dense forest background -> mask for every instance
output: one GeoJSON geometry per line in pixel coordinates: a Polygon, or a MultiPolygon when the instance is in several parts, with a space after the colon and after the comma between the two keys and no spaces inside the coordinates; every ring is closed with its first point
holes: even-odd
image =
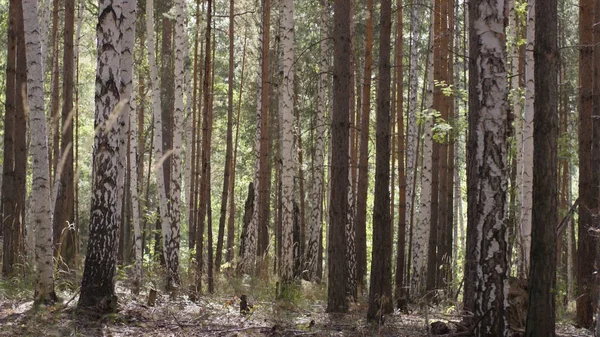
{"type": "MultiPolygon", "coordinates": [[[[171,295],[168,301],[235,303],[244,316],[267,304],[322,305],[305,311],[356,314],[381,328],[360,328],[361,334],[411,334],[423,323],[431,334],[430,311],[453,314],[448,332],[477,336],[554,335],[557,318],[593,332],[597,307],[597,222],[600,205],[600,56],[599,1],[583,0],[468,0],[297,1],[145,0],[0,0],[0,118],[2,274],[0,304],[34,299],[35,306],[51,306],[67,297],[65,307],[86,315],[131,312],[130,303],[156,304],[156,291],[171,295]],[[403,318],[417,322],[414,327],[397,328],[403,318]]],[[[314,333],[315,319],[282,331],[270,331],[284,335],[314,333]]],[[[316,320],[318,329],[351,329],[349,322],[338,326],[316,320]]],[[[243,331],[224,327],[224,334],[243,331]]],[[[175,320],[184,333],[187,325],[175,320]]]]}

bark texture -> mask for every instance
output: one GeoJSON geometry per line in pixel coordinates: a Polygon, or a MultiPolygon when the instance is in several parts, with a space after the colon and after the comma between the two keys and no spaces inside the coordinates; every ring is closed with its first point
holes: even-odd
{"type": "Polygon", "coordinates": [[[334,1],[334,27],[333,31],[334,51],[332,123],[331,128],[331,186],[336,188],[331,188],[329,210],[328,255],[328,295],[327,312],[344,312],[348,311],[347,294],[346,231],[346,227],[348,206],[347,202],[349,149],[349,128],[350,72],[350,1],[346,0],[334,1]]]}
{"type": "Polygon", "coordinates": [[[392,235],[393,231],[390,210],[390,196],[389,192],[390,174],[390,81],[391,69],[390,61],[391,45],[391,0],[382,0],[381,5],[379,52],[379,68],[377,106],[376,137],[376,160],[375,193],[373,220],[373,246],[369,298],[369,305],[367,313],[367,320],[380,320],[383,315],[393,312],[392,297],[392,235]]]}
{"type": "MultiPolygon", "coordinates": [[[[535,3],[535,48],[534,52],[535,72],[535,115],[533,173],[533,191],[532,234],[531,259],[529,279],[529,307],[536,310],[528,310],[526,336],[555,336],[556,249],[556,219],[558,219],[558,158],[557,154],[558,142],[558,84],[556,75],[558,71],[557,18],[557,0],[538,0],[535,3]]],[[[600,70],[600,65],[595,63],[595,70],[600,70]]],[[[596,100],[600,104],[600,96],[596,100]]]]}
{"type": "Polygon", "coordinates": [[[471,297],[466,296],[465,308],[474,312],[473,322],[476,324],[474,332],[476,336],[508,336],[508,328],[505,316],[507,302],[508,276],[507,247],[507,141],[507,80],[506,57],[504,34],[504,1],[477,0],[471,3],[469,35],[470,39],[469,89],[469,135],[467,153],[468,204],[469,208],[468,218],[467,261],[465,280],[465,291],[472,291],[471,297]]]}
{"type": "Polygon", "coordinates": [[[99,312],[116,312],[117,297],[114,286],[114,280],[116,268],[116,252],[118,241],[117,237],[120,217],[117,210],[120,203],[118,189],[118,172],[120,124],[116,122],[124,107],[124,103],[120,103],[120,65],[121,39],[120,25],[122,1],[100,1],[97,31],[98,55],[96,81],[96,98],[95,133],[93,153],[92,195],[89,240],[78,306],[82,308],[91,308],[99,312]]]}

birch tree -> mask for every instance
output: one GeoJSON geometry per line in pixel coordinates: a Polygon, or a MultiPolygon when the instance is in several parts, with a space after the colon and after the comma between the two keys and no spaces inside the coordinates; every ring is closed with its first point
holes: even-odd
{"type": "Polygon", "coordinates": [[[184,78],[185,72],[184,61],[185,39],[187,39],[187,34],[185,12],[185,4],[184,0],[175,0],[175,7],[176,16],[175,29],[175,94],[174,127],[173,152],[172,159],[173,163],[170,188],[171,205],[170,224],[170,234],[169,241],[165,242],[165,250],[167,254],[168,266],[174,287],[179,285],[179,275],[178,271],[179,265],[180,230],[181,220],[181,199],[182,191],[181,187],[182,173],[182,151],[184,127],[183,123],[184,111],[184,99],[185,87],[184,78]]]}
{"type": "Polygon", "coordinates": [[[527,29],[527,42],[525,54],[525,79],[526,83],[524,119],[522,136],[523,140],[522,166],[520,174],[521,190],[521,218],[520,224],[521,246],[519,273],[523,278],[527,278],[529,272],[531,241],[532,212],[533,202],[533,197],[532,193],[533,185],[533,167],[534,145],[533,135],[534,131],[533,123],[534,115],[534,99],[535,91],[534,68],[535,22],[535,0],[528,0],[527,29]]]}
{"type": "Polygon", "coordinates": [[[433,120],[430,116],[433,112],[433,91],[434,87],[433,76],[433,23],[430,26],[430,43],[427,61],[427,89],[424,106],[428,107],[428,116],[424,117],[423,148],[423,160],[421,178],[421,186],[420,203],[417,226],[414,230],[414,235],[412,245],[411,297],[413,297],[420,294],[424,289],[426,277],[426,262],[428,249],[430,230],[431,215],[432,183],[432,164],[433,136],[432,132],[433,120]]]}
{"type": "MultiPolygon", "coordinates": [[[[146,1],[146,21],[147,43],[148,60],[150,71],[150,78],[152,93],[153,127],[153,135],[154,133],[153,143],[155,160],[154,167],[159,198],[159,213],[162,235],[163,247],[166,247],[165,243],[170,241],[171,237],[165,184],[163,146],[162,137],[163,133],[161,113],[161,100],[156,59],[154,32],[154,5],[153,0],[146,1]]],[[[178,280],[177,276],[171,274],[170,266],[168,264],[164,267],[170,272],[168,286],[174,285],[173,281],[178,280]]],[[[164,248],[165,263],[168,263],[168,254],[164,248]]]]}
{"type": "Polygon", "coordinates": [[[305,260],[307,266],[308,276],[309,280],[317,281],[318,267],[317,269],[320,240],[322,233],[324,182],[324,161],[325,139],[325,117],[326,113],[329,63],[329,47],[327,39],[329,35],[330,7],[328,0],[321,0],[320,54],[319,65],[319,84],[317,102],[317,109],[315,121],[316,128],[315,135],[314,174],[314,180],[311,193],[312,206],[309,224],[309,235],[305,260]]]}
{"type": "Polygon", "coordinates": [[[281,4],[281,17],[280,30],[282,54],[281,63],[282,84],[280,86],[279,110],[282,130],[281,150],[282,172],[281,170],[282,196],[282,258],[279,274],[283,283],[281,295],[285,296],[286,291],[293,279],[294,254],[293,225],[294,172],[295,168],[294,143],[294,133],[293,129],[294,121],[293,103],[294,87],[294,70],[293,66],[294,60],[294,7],[293,0],[284,0],[281,4]]]}
{"type": "Polygon", "coordinates": [[[65,0],[65,6],[63,65],[64,70],[63,83],[63,103],[61,115],[62,126],[60,132],[60,159],[56,170],[53,196],[52,200],[53,212],[53,223],[54,237],[60,239],[54,243],[57,248],[57,255],[66,266],[75,267],[76,239],[74,220],[74,208],[73,133],[74,67],[74,34],[75,0],[65,0]]]}
{"type": "Polygon", "coordinates": [[[123,31],[121,61],[121,98],[125,103],[123,114],[128,123],[128,135],[129,147],[128,160],[130,164],[130,178],[129,183],[132,207],[132,216],[134,231],[135,251],[134,286],[138,292],[142,277],[142,241],[139,217],[139,202],[137,186],[138,177],[137,176],[137,156],[138,152],[137,145],[137,129],[136,100],[133,80],[134,70],[134,51],[136,20],[136,0],[123,0],[122,9],[121,31],[123,31]]]}
{"type": "Polygon", "coordinates": [[[27,106],[29,113],[29,121],[31,129],[36,131],[31,133],[31,143],[30,148],[33,161],[32,174],[32,190],[30,207],[32,214],[32,219],[37,236],[35,253],[36,259],[37,274],[34,299],[36,304],[46,304],[55,302],[57,298],[54,289],[53,269],[52,228],[52,218],[50,200],[50,187],[49,165],[45,111],[45,104],[43,83],[41,44],[39,24],[37,13],[37,0],[25,0],[22,2],[27,64],[27,106]]]}
{"type": "Polygon", "coordinates": [[[472,297],[466,296],[464,300],[473,300],[464,307],[474,313],[474,336],[508,336],[508,328],[506,320],[506,312],[508,280],[507,241],[507,120],[507,72],[504,33],[504,1],[474,0],[471,5],[469,34],[470,42],[469,55],[471,59],[469,71],[469,137],[467,145],[468,157],[467,169],[468,189],[468,213],[467,264],[465,278],[465,291],[473,291],[472,297]]]}
{"type": "Polygon", "coordinates": [[[120,58],[122,38],[120,29],[122,2],[117,0],[105,0],[99,2],[97,33],[97,50],[98,54],[96,80],[96,101],[95,132],[93,154],[92,196],[89,240],[78,306],[93,309],[100,312],[116,312],[117,298],[114,286],[114,280],[116,269],[116,260],[117,238],[120,217],[118,213],[120,203],[118,190],[119,166],[119,143],[121,132],[121,124],[116,121],[125,105],[120,102],[120,58]]]}
{"type": "Polygon", "coordinates": [[[419,87],[418,80],[419,73],[418,64],[419,56],[420,26],[419,22],[420,4],[420,0],[412,0],[412,4],[410,14],[410,24],[411,28],[410,39],[410,69],[409,74],[408,107],[408,123],[406,141],[406,217],[409,228],[415,228],[413,218],[415,206],[415,196],[414,189],[417,179],[416,175],[417,155],[416,151],[417,147],[417,123],[418,101],[418,91],[419,87]]]}

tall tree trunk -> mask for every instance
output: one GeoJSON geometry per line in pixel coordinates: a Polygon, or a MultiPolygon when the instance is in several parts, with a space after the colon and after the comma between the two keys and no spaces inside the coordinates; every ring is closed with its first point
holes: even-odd
{"type": "MultiPolygon", "coordinates": [[[[433,137],[432,133],[433,121],[431,117],[427,117],[423,126],[423,160],[421,172],[421,189],[419,213],[418,217],[417,226],[414,230],[414,238],[411,243],[412,247],[411,297],[419,296],[425,288],[427,259],[430,232],[432,189],[432,163],[433,137]]],[[[433,91],[434,87],[433,74],[433,24],[430,25],[428,55],[426,72],[427,82],[426,80],[427,91],[424,96],[423,105],[427,107],[432,114],[433,106],[433,91]]]]}
{"type": "MultiPolygon", "coordinates": [[[[60,0],[53,0],[52,28],[52,66],[51,81],[52,91],[50,105],[50,115],[49,150],[50,177],[51,190],[52,192],[56,178],[56,169],[58,162],[59,146],[59,133],[60,125],[59,120],[60,98],[60,79],[59,62],[60,52],[59,43],[60,39],[59,34],[59,14],[60,0]]],[[[57,253],[57,247],[60,233],[54,233],[54,252],[57,253]]]]}
{"type": "Polygon", "coordinates": [[[231,169],[233,138],[232,124],[233,122],[233,88],[234,66],[234,0],[230,0],[229,5],[229,60],[228,83],[228,101],[227,120],[226,143],[225,165],[224,169],[223,186],[221,198],[221,203],[217,243],[215,265],[217,273],[219,271],[222,257],[223,244],[227,211],[227,201],[229,189],[231,169]]]}
{"type": "Polygon", "coordinates": [[[578,259],[576,281],[577,279],[576,308],[577,312],[576,321],[580,326],[591,327],[593,319],[594,303],[593,289],[595,283],[593,279],[594,267],[594,260],[589,257],[594,255],[597,240],[589,233],[594,224],[594,210],[597,205],[598,196],[591,187],[593,176],[598,174],[592,170],[592,140],[593,124],[592,119],[593,83],[594,79],[593,64],[594,40],[593,36],[594,2],[590,0],[580,0],[579,5],[579,56],[579,195],[581,199],[580,205],[577,255],[578,259]]]}
{"type": "Polygon", "coordinates": [[[327,0],[321,0],[320,31],[320,48],[317,108],[315,122],[316,136],[314,154],[314,175],[311,194],[312,205],[309,223],[309,234],[305,260],[308,279],[319,282],[321,278],[318,276],[319,258],[319,251],[322,247],[321,239],[322,235],[324,183],[324,161],[325,139],[325,120],[327,101],[328,78],[329,64],[329,47],[327,39],[330,35],[329,33],[330,17],[330,6],[327,0]]]}
{"type": "MultiPolygon", "coordinates": [[[[533,193],[536,197],[533,202],[532,223],[531,267],[529,277],[529,307],[536,310],[528,310],[526,336],[554,336],[556,315],[555,309],[556,265],[556,237],[555,224],[558,218],[558,158],[557,154],[558,140],[558,84],[556,75],[558,71],[557,18],[557,0],[534,2],[535,10],[535,85],[534,148],[533,193]]],[[[600,109],[600,96],[594,94],[594,105],[600,109]]],[[[600,4],[595,6],[596,20],[600,18],[600,4]]],[[[600,70],[600,64],[594,62],[595,74],[600,70]]],[[[600,81],[594,80],[594,87],[600,89],[600,81]]],[[[596,130],[599,137],[600,130],[596,130]]]]}
{"type": "Polygon", "coordinates": [[[390,213],[389,185],[390,181],[390,76],[391,67],[390,63],[391,43],[391,0],[382,0],[381,5],[379,52],[379,68],[377,104],[375,194],[373,220],[373,246],[369,298],[369,305],[367,313],[367,320],[381,320],[384,314],[393,312],[392,297],[392,234],[392,223],[390,213]]]}
{"type": "MultiPolygon", "coordinates": [[[[417,179],[416,175],[417,167],[417,146],[418,140],[417,136],[418,130],[417,126],[418,96],[418,91],[419,87],[418,82],[419,70],[418,68],[420,32],[419,16],[420,10],[420,0],[412,0],[412,5],[410,13],[410,26],[411,31],[410,38],[410,64],[409,77],[407,129],[406,138],[406,218],[409,229],[409,233],[413,233],[414,223],[413,215],[415,211],[415,194],[417,179]]],[[[409,252],[407,264],[407,276],[411,272],[410,263],[411,254],[409,252]]],[[[409,239],[409,250],[412,251],[412,244],[409,239]]]]}
{"type": "Polygon", "coordinates": [[[294,134],[293,130],[294,118],[293,96],[294,92],[294,70],[293,66],[294,56],[294,7],[293,0],[284,0],[281,4],[281,16],[280,31],[282,51],[281,66],[282,82],[280,88],[279,111],[282,131],[281,152],[282,169],[281,173],[282,191],[282,258],[279,273],[282,284],[280,296],[289,296],[288,289],[292,282],[294,275],[293,271],[294,261],[293,223],[294,175],[295,166],[294,145],[294,134]]]}
{"type": "Polygon", "coordinates": [[[170,187],[171,213],[171,222],[170,239],[164,246],[167,252],[170,279],[168,283],[173,286],[179,286],[179,276],[178,272],[179,264],[180,233],[181,219],[181,197],[182,191],[181,187],[182,175],[182,151],[184,127],[184,103],[185,85],[184,80],[185,70],[184,66],[185,50],[185,39],[187,39],[186,10],[186,6],[184,0],[175,0],[175,7],[176,16],[175,27],[175,60],[174,65],[175,75],[174,120],[174,130],[172,164],[173,163],[170,187]]]}
{"type": "Polygon", "coordinates": [[[406,223],[407,218],[406,213],[407,172],[405,170],[405,132],[403,112],[403,91],[404,93],[403,81],[403,0],[397,0],[396,25],[395,73],[396,79],[396,113],[398,133],[398,141],[397,145],[398,157],[398,178],[399,192],[398,215],[398,220],[396,268],[394,296],[400,308],[400,301],[406,301],[406,295],[404,279],[405,279],[406,223]]]}
{"type": "Polygon", "coordinates": [[[508,267],[506,234],[507,226],[507,122],[507,88],[505,42],[503,38],[504,28],[503,1],[475,0],[470,7],[477,9],[470,12],[469,27],[470,38],[469,97],[469,128],[467,172],[468,186],[468,214],[467,261],[465,279],[465,291],[473,292],[465,297],[465,309],[473,312],[474,334],[478,336],[508,336],[508,328],[505,317],[507,298],[508,267]]]}
{"type": "Polygon", "coordinates": [[[230,264],[233,260],[234,256],[235,226],[235,181],[235,171],[237,160],[238,141],[240,126],[240,119],[241,109],[245,67],[246,63],[246,55],[247,37],[245,34],[242,56],[242,66],[240,80],[236,124],[236,130],[233,159],[231,162],[231,171],[229,187],[230,188],[229,195],[229,216],[227,224],[227,250],[226,259],[230,264]]]}
{"type": "Polygon", "coordinates": [[[259,251],[261,218],[262,210],[261,206],[262,202],[263,176],[262,171],[267,161],[262,158],[268,154],[263,154],[263,143],[265,143],[264,135],[268,133],[268,101],[268,89],[269,43],[270,30],[270,0],[264,0],[263,7],[263,14],[261,30],[259,34],[259,44],[260,48],[257,87],[257,109],[255,153],[254,191],[255,195],[254,200],[254,208],[251,220],[246,234],[242,239],[246,241],[244,245],[245,249],[240,264],[240,268],[243,272],[253,274],[255,273],[256,256],[259,251]]]}
{"type": "Polygon", "coordinates": [[[117,298],[114,287],[114,278],[116,270],[116,257],[117,233],[119,225],[118,205],[122,202],[118,198],[119,156],[120,123],[109,122],[123,109],[119,94],[121,37],[120,27],[121,1],[100,1],[97,31],[98,43],[98,63],[96,79],[96,112],[95,127],[97,131],[94,142],[92,190],[96,191],[92,196],[89,240],[78,306],[101,312],[116,312],[117,298]]]}
{"type": "Polygon", "coordinates": [[[269,226],[271,169],[270,164],[270,137],[269,116],[270,102],[269,57],[271,0],[264,0],[263,9],[263,22],[262,57],[263,62],[261,66],[261,94],[260,106],[262,115],[261,120],[260,166],[259,173],[260,184],[258,187],[258,192],[260,196],[258,203],[259,210],[258,221],[258,238],[257,253],[260,258],[264,257],[267,253],[269,237],[268,230],[269,226]]]}
{"type": "MultiPolygon", "coordinates": [[[[156,63],[156,58],[154,32],[154,22],[153,18],[154,12],[154,5],[153,0],[147,0],[146,5],[146,21],[147,43],[148,60],[150,71],[150,79],[152,90],[153,120],[153,142],[157,187],[159,198],[159,222],[162,233],[163,248],[165,242],[169,241],[171,236],[170,229],[165,182],[165,176],[163,172],[166,165],[163,156],[163,140],[162,142],[163,131],[161,113],[161,94],[158,81],[158,73],[156,63]]],[[[165,261],[168,261],[167,256],[167,252],[163,250],[165,261]]],[[[166,269],[170,270],[167,264],[166,269]]]]}
{"type": "Polygon", "coordinates": [[[359,152],[358,169],[358,176],[356,202],[356,215],[355,220],[356,234],[357,270],[357,280],[363,281],[366,275],[367,260],[366,243],[366,222],[367,210],[368,178],[369,165],[368,164],[369,127],[370,117],[371,83],[373,59],[372,51],[373,43],[373,0],[367,0],[367,7],[368,14],[366,24],[365,50],[363,87],[360,111],[361,111],[359,152]]]}
{"type": "Polygon", "coordinates": [[[533,169],[534,147],[533,132],[534,134],[534,96],[535,92],[534,83],[534,53],[533,51],[535,43],[535,7],[534,9],[535,0],[528,0],[527,29],[527,44],[525,54],[525,79],[526,83],[525,102],[525,112],[523,130],[523,160],[522,175],[520,179],[522,196],[521,197],[522,203],[520,208],[522,209],[520,225],[521,245],[521,262],[518,270],[521,277],[526,278],[529,273],[531,242],[531,235],[533,198],[532,194],[533,182],[533,169]]]}
{"type": "Polygon", "coordinates": [[[196,231],[196,261],[198,265],[196,278],[196,291],[200,292],[203,267],[203,234],[207,207],[211,207],[208,202],[210,191],[209,187],[210,171],[210,160],[211,156],[210,149],[212,113],[210,97],[210,91],[212,79],[211,72],[211,59],[212,15],[212,0],[208,0],[206,9],[207,11],[207,16],[205,36],[205,54],[203,86],[203,108],[202,133],[201,166],[199,206],[198,210],[197,221],[198,225],[196,231]]]}
{"type": "Polygon", "coordinates": [[[191,142],[190,147],[191,153],[190,157],[191,165],[190,188],[190,196],[187,201],[188,219],[188,230],[189,234],[188,241],[188,248],[192,250],[195,246],[196,230],[196,217],[195,219],[197,200],[197,194],[198,178],[197,180],[199,149],[197,145],[199,136],[197,127],[199,118],[198,92],[199,70],[199,62],[200,56],[198,51],[200,42],[200,29],[199,25],[200,19],[200,0],[196,0],[196,25],[194,43],[193,83],[192,96],[192,107],[191,142]]]}
{"type": "Polygon", "coordinates": [[[74,48],[73,44],[75,4],[75,0],[65,0],[65,16],[63,62],[64,69],[63,82],[63,89],[62,124],[60,142],[60,161],[55,173],[55,188],[56,194],[53,199],[53,225],[55,245],[57,249],[57,254],[61,260],[60,266],[63,267],[62,262],[68,269],[75,267],[75,256],[76,236],[74,224],[74,204],[73,143],[73,100],[74,78],[74,48]]]}
{"type": "Polygon", "coordinates": [[[355,36],[355,23],[354,19],[355,15],[355,1],[350,1],[350,56],[350,65],[349,108],[349,139],[348,143],[349,149],[348,165],[349,169],[348,174],[348,185],[347,196],[348,200],[346,216],[347,217],[346,226],[347,271],[347,293],[351,300],[358,301],[357,274],[356,231],[354,219],[355,215],[356,183],[356,175],[357,171],[356,167],[357,155],[355,151],[356,146],[355,141],[356,135],[355,128],[356,104],[355,82],[357,77],[355,74],[356,70],[354,38],[355,36]]]}
{"type": "Polygon", "coordinates": [[[24,233],[25,229],[23,220],[25,216],[27,157],[26,136],[27,132],[24,99],[26,80],[25,45],[23,20],[19,20],[23,15],[21,2],[11,0],[9,11],[9,21],[7,50],[5,112],[4,131],[4,153],[1,201],[2,217],[0,221],[0,234],[3,238],[2,271],[3,276],[13,276],[15,266],[19,264],[24,253],[24,233]]]}
{"type": "Polygon", "coordinates": [[[333,31],[334,51],[333,90],[333,101],[331,135],[331,147],[332,151],[331,168],[331,186],[335,186],[330,193],[328,245],[328,297],[327,312],[346,312],[348,308],[346,282],[348,275],[346,260],[346,228],[348,206],[347,202],[349,149],[349,126],[350,74],[351,70],[350,65],[350,1],[334,1],[334,27],[333,31]]]}

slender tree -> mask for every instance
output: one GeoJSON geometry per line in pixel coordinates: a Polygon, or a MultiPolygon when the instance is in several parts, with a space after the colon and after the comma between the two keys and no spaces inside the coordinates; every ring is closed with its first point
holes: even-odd
{"type": "Polygon", "coordinates": [[[469,57],[469,136],[467,146],[468,220],[466,272],[465,277],[465,309],[474,313],[474,336],[508,336],[508,328],[505,317],[506,312],[508,272],[506,232],[507,228],[506,210],[507,206],[507,108],[507,94],[506,61],[504,33],[504,1],[474,0],[471,4],[469,33],[470,40],[469,57]]]}
{"type": "Polygon", "coordinates": [[[379,52],[379,68],[377,104],[375,194],[373,220],[373,246],[369,298],[369,305],[367,313],[367,320],[376,320],[393,311],[392,298],[392,235],[393,231],[390,210],[390,198],[389,194],[390,172],[390,77],[391,67],[390,63],[391,43],[391,0],[382,0],[381,5],[379,52]]]}
{"type": "Polygon", "coordinates": [[[4,130],[4,155],[2,169],[2,190],[0,228],[0,234],[3,238],[2,272],[3,276],[12,276],[14,272],[14,267],[21,261],[21,257],[24,253],[24,226],[26,194],[27,154],[27,139],[26,114],[24,102],[26,98],[24,89],[26,85],[27,77],[25,54],[24,27],[22,17],[22,3],[18,1],[11,1],[9,5],[9,18],[6,71],[6,90],[4,130]]]}
{"type": "Polygon", "coordinates": [[[346,0],[334,1],[334,26],[333,30],[334,52],[332,122],[331,131],[331,186],[335,186],[330,193],[328,243],[328,297],[327,312],[346,312],[348,308],[346,283],[347,277],[346,250],[346,233],[345,228],[347,219],[348,159],[349,126],[350,74],[351,70],[349,57],[350,51],[350,1],[346,0]]]}
{"type": "MultiPolygon", "coordinates": [[[[206,48],[204,64],[203,93],[202,137],[201,160],[201,169],[199,197],[199,204],[197,216],[196,243],[196,263],[198,264],[196,286],[197,291],[201,291],[201,284],[203,268],[203,234],[207,208],[210,208],[209,197],[210,191],[209,187],[210,173],[210,161],[211,155],[210,151],[211,125],[212,113],[210,97],[210,91],[212,80],[211,71],[212,55],[211,51],[212,23],[212,1],[208,0],[206,10],[207,17],[205,35],[205,44],[206,48]]],[[[211,225],[209,220],[209,226],[211,225]]]]}
{"type": "Polygon", "coordinates": [[[294,176],[295,165],[293,128],[294,122],[293,102],[294,86],[294,70],[293,66],[294,56],[294,7],[293,0],[286,0],[281,3],[281,15],[280,30],[282,54],[281,59],[281,66],[282,82],[279,89],[279,110],[281,125],[281,155],[282,169],[281,173],[282,191],[282,243],[282,259],[280,265],[279,274],[282,281],[282,295],[285,296],[286,289],[293,280],[294,253],[294,242],[293,238],[294,226],[293,222],[294,176]]]}
{"type": "Polygon", "coordinates": [[[576,279],[577,283],[576,306],[577,313],[576,320],[579,325],[586,327],[591,327],[593,319],[593,306],[595,302],[592,290],[594,286],[593,276],[594,270],[594,263],[590,256],[594,256],[596,241],[590,233],[595,215],[593,210],[597,207],[597,195],[592,187],[593,176],[598,174],[592,170],[592,134],[593,130],[592,111],[594,74],[593,70],[594,42],[593,36],[594,2],[590,0],[580,0],[579,5],[579,59],[579,148],[579,194],[581,202],[580,206],[577,254],[578,259],[576,279]]]}
{"type": "MultiPolygon", "coordinates": [[[[170,229],[165,182],[163,171],[166,165],[163,156],[163,145],[162,138],[163,132],[161,114],[161,94],[158,81],[158,73],[156,63],[156,55],[154,41],[154,19],[153,21],[154,5],[153,0],[146,1],[146,21],[147,43],[148,60],[150,71],[150,79],[152,92],[153,120],[153,138],[154,158],[155,162],[153,166],[156,171],[156,176],[159,204],[159,218],[158,220],[162,234],[162,238],[163,243],[169,241],[170,235],[170,229]]],[[[170,274],[169,281],[176,280],[170,274]]],[[[168,253],[163,251],[165,258],[168,253]]],[[[166,269],[170,271],[168,264],[166,269]]],[[[173,284],[168,284],[169,287],[173,284]]]]}
{"type": "Polygon", "coordinates": [[[229,60],[228,83],[228,100],[227,121],[226,144],[225,164],[223,182],[223,187],[221,197],[221,204],[219,221],[218,236],[215,263],[216,270],[219,271],[221,262],[225,229],[225,224],[227,212],[227,204],[232,164],[233,130],[233,87],[234,65],[234,0],[230,0],[229,5],[229,60]]]}
{"type": "Polygon", "coordinates": [[[426,277],[427,256],[430,232],[432,188],[432,162],[433,140],[432,129],[434,120],[430,117],[433,112],[433,90],[434,86],[433,75],[433,23],[430,26],[429,38],[430,40],[427,63],[427,93],[426,91],[423,105],[429,109],[429,115],[425,119],[423,127],[423,156],[421,174],[421,188],[420,203],[417,226],[414,231],[414,236],[411,243],[412,247],[411,282],[411,292],[410,297],[414,297],[421,294],[424,288],[426,277]]]}
{"type": "Polygon", "coordinates": [[[535,21],[535,0],[528,0],[527,27],[527,45],[525,51],[525,79],[526,83],[525,98],[525,106],[523,126],[523,147],[521,172],[516,172],[522,176],[519,179],[521,186],[520,193],[521,207],[520,231],[521,241],[520,264],[518,270],[521,277],[526,278],[529,273],[531,243],[532,209],[533,205],[532,192],[533,185],[534,131],[534,98],[535,92],[534,69],[535,21]]]}
{"type": "Polygon", "coordinates": [[[367,259],[366,254],[366,227],[367,205],[368,183],[368,158],[369,132],[371,101],[371,83],[373,59],[372,51],[373,43],[373,0],[367,0],[367,7],[368,14],[366,24],[365,46],[364,69],[363,74],[364,78],[363,82],[362,101],[360,124],[360,136],[358,166],[358,179],[357,186],[355,228],[356,226],[357,266],[357,277],[360,282],[364,282],[364,278],[366,274],[367,259]]]}
{"type": "Polygon", "coordinates": [[[395,280],[394,297],[399,305],[401,300],[406,301],[405,281],[406,240],[406,209],[407,175],[405,169],[405,132],[403,112],[403,10],[403,0],[397,0],[396,23],[395,75],[396,79],[396,113],[398,132],[398,141],[397,145],[398,157],[398,174],[399,196],[398,211],[397,252],[395,268],[395,280]]]}
{"type": "MultiPolygon", "coordinates": [[[[534,158],[533,183],[532,239],[529,281],[529,306],[536,310],[528,310],[526,336],[553,336],[555,331],[556,243],[555,223],[558,218],[558,158],[557,154],[558,142],[558,84],[556,75],[558,71],[557,0],[535,2],[535,48],[534,52],[535,74],[534,158]]],[[[600,109],[600,96],[594,95],[594,104],[600,109]]],[[[600,64],[594,62],[594,70],[600,70],[600,64]]],[[[595,87],[600,88],[600,82],[596,78],[594,82],[595,87]]],[[[600,5],[596,5],[596,13],[600,14],[600,5]]]]}
{"type": "Polygon", "coordinates": [[[326,101],[328,85],[329,55],[329,47],[327,39],[329,35],[330,9],[329,1],[321,0],[321,14],[320,18],[321,22],[320,33],[321,38],[320,47],[319,70],[319,82],[317,108],[315,122],[314,179],[311,193],[312,207],[309,222],[309,234],[305,260],[308,279],[315,281],[320,281],[318,275],[319,251],[321,248],[322,224],[323,217],[324,173],[325,127],[326,101]]]}
{"type": "Polygon", "coordinates": [[[116,252],[119,224],[118,205],[122,202],[118,198],[119,175],[117,162],[119,149],[120,123],[115,123],[124,106],[119,104],[121,35],[120,26],[122,2],[117,0],[113,1],[100,1],[97,30],[97,44],[98,56],[96,80],[96,100],[95,137],[94,142],[92,188],[94,192],[92,196],[89,240],[78,306],[82,308],[92,308],[99,312],[112,312],[116,310],[117,298],[114,286],[114,278],[116,270],[116,252]]]}

